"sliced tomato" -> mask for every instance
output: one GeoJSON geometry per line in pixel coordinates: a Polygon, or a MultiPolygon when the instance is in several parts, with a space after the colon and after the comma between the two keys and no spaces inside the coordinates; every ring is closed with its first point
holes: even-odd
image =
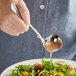
{"type": "Polygon", "coordinates": [[[41,64],[37,63],[34,65],[40,67],[38,68],[43,67],[41,64]]]}
{"type": "Polygon", "coordinates": [[[67,68],[69,71],[73,70],[73,67],[69,66],[71,67],[67,67],[67,68]]]}
{"type": "Polygon", "coordinates": [[[63,64],[59,63],[55,63],[59,66],[61,66],[63,64]]]}

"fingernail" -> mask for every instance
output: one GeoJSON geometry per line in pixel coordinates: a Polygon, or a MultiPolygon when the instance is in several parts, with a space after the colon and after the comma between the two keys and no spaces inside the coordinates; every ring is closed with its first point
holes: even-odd
{"type": "Polygon", "coordinates": [[[21,34],[16,34],[16,36],[19,36],[21,34]]]}
{"type": "Polygon", "coordinates": [[[26,25],[29,25],[30,23],[30,21],[27,17],[26,25]]]}
{"type": "Polygon", "coordinates": [[[21,34],[25,33],[23,32],[19,33],[21,34]]]}
{"type": "Polygon", "coordinates": [[[29,25],[26,25],[27,30],[26,31],[30,30],[29,29],[29,25]]]}

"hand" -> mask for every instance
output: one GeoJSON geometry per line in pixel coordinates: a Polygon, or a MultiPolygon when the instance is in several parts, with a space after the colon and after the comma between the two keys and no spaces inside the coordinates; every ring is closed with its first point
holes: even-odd
{"type": "Polygon", "coordinates": [[[20,14],[21,18],[11,10],[11,1],[10,0],[7,0],[7,1],[9,1],[9,2],[7,2],[8,4],[5,4],[5,2],[4,1],[6,1],[6,0],[2,0],[2,1],[0,0],[1,2],[0,2],[0,29],[3,31],[11,35],[13,35],[13,36],[18,36],[18,35],[23,33],[25,32],[28,31],[29,28],[29,24],[30,24],[30,14],[29,14],[29,10],[27,9],[27,7],[23,0],[12,0],[15,4],[19,11],[19,14],[20,14]],[[3,1],[3,2],[2,2],[3,1]]]}

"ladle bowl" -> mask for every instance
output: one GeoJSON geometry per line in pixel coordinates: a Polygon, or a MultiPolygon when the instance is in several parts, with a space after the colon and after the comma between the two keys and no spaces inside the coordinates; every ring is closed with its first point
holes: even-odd
{"type": "Polygon", "coordinates": [[[55,34],[50,36],[46,38],[45,39],[45,40],[43,44],[44,48],[49,52],[54,52],[58,50],[62,47],[62,41],[60,37],[57,35],[55,34]]]}

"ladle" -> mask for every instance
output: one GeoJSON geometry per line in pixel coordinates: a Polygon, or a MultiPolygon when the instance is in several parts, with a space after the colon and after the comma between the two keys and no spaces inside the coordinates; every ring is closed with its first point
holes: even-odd
{"type": "MultiPolygon", "coordinates": [[[[32,29],[37,35],[37,36],[41,41],[45,49],[49,52],[51,53],[49,54],[51,54],[61,48],[62,44],[62,40],[61,39],[58,35],[54,34],[55,35],[50,35],[50,36],[44,39],[36,29],[30,24],[31,25],[29,25],[32,29]]],[[[18,10],[17,9],[14,3],[12,3],[11,6],[12,9],[16,14],[18,10]]]]}

